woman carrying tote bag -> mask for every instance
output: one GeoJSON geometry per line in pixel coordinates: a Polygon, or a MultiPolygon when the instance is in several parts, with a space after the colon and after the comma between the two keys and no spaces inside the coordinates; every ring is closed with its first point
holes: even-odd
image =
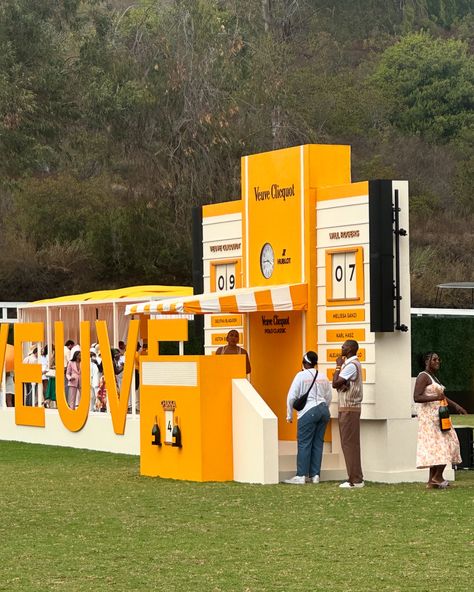
{"type": "Polygon", "coordinates": [[[293,410],[296,409],[298,422],[297,431],[297,474],[284,482],[290,484],[305,484],[308,479],[308,483],[319,484],[323,447],[323,442],[325,430],[330,418],[329,407],[332,397],[331,386],[326,376],[317,370],[318,355],[313,351],[308,351],[304,356],[302,362],[303,369],[297,373],[288,392],[287,401],[287,422],[292,423],[293,410]]]}

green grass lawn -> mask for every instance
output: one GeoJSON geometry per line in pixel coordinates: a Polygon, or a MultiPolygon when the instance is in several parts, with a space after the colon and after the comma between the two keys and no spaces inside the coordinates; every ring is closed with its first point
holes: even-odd
{"type": "Polygon", "coordinates": [[[300,486],[266,486],[229,483],[195,483],[139,477],[139,458],[55,447],[0,442],[1,506],[0,535],[2,554],[0,565],[0,590],[11,592],[163,590],[167,592],[346,591],[467,591],[473,589],[474,541],[474,471],[459,471],[456,483],[446,491],[426,490],[423,484],[382,485],[373,483],[360,490],[339,490],[336,483],[300,486]]]}
{"type": "Polygon", "coordinates": [[[474,414],[469,414],[471,415],[453,415],[451,416],[454,427],[469,426],[474,428],[474,414]]]}

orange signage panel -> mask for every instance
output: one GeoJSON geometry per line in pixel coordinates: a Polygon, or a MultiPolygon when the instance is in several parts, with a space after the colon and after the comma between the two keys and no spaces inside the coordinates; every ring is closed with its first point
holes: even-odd
{"type": "Polygon", "coordinates": [[[329,323],[361,322],[365,322],[365,309],[361,308],[357,309],[334,309],[326,311],[326,322],[329,323]]]}
{"type": "Polygon", "coordinates": [[[342,329],[328,330],[326,332],[326,340],[329,342],[336,342],[341,343],[347,340],[355,340],[359,342],[365,341],[365,329],[355,329],[345,328],[347,329],[340,328],[342,329]]]}
{"type": "MultiPolygon", "coordinates": [[[[212,337],[211,342],[213,346],[223,346],[227,345],[227,339],[226,341],[227,333],[216,333],[212,335],[212,337]]],[[[239,334],[239,343],[242,344],[243,342],[243,335],[240,331],[239,334]]]]}
{"type": "MultiPolygon", "coordinates": [[[[341,355],[341,349],[329,349],[326,353],[328,363],[329,362],[335,362],[337,358],[341,355]]],[[[359,361],[366,361],[366,350],[362,348],[358,350],[357,355],[359,361]]]]}
{"type": "Polygon", "coordinates": [[[242,315],[238,314],[233,315],[212,315],[211,320],[211,326],[215,328],[221,328],[228,327],[230,328],[235,327],[242,326],[243,322],[242,315]]]}
{"type": "Polygon", "coordinates": [[[294,147],[250,156],[243,158],[243,189],[246,212],[246,248],[248,260],[248,285],[255,286],[295,283],[302,281],[303,275],[302,246],[303,231],[302,222],[302,212],[304,196],[304,147],[294,147]]]}

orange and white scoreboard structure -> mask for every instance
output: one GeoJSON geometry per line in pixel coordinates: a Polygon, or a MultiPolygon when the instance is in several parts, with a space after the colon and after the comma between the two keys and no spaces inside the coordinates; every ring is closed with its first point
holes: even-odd
{"type": "MultiPolygon", "coordinates": [[[[220,433],[220,454],[227,449],[227,478],[250,474],[253,461],[262,469],[255,481],[274,482],[283,476],[282,453],[296,441],[296,425],[286,423],[286,396],[293,377],[300,368],[303,352],[312,349],[319,354],[319,369],[331,378],[342,343],[347,339],[357,339],[363,370],[364,394],[361,431],[362,457],[365,479],[388,482],[424,480],[425,474],[415,469],[416,420],[412,419],[409,256],[408,230],[408,183],[394,180],[351,182],[350,147],[339,145],[305,145],[243,157],[241,171],[241,199],[203,206],[195,217],[197,235],[203,238],[194,248],[195,275],[202,275],[203,294],[156,303],[148,307],[149,314],[204,314],[205,354],[211,355],[224,344],[228,330],[236,329],[251,361],[251,374],[245,379],[242,369],[224,386],[222,372],[213,387],[226,390],[219,409],[232,424],[231,434],[220,433]],[[254,425],[247,415],[248,407],[265,418],[254,425]],[[252,455],[253,434],[261,447],[252,455]]],[[[334,396],[322,465],[322,479],[338,479],[346,476],[337,423],[337,392],[334,396]]],[[[147,434],[142,452],[145,474],[192,478],[181,463],[179,471],[164,447],[152,446],[147,434]]],[[[196,359],[193,386],[211,389],[204,397],[212,397],[212,380],[206,383],[204,366],[196,359]]],[[[153,389],[150,381],[149,413],[141,419],[150,425],[162,402],[158,394],[153,405],[153,389]]],[[[188,431],[192,418],[181,399],[183,432],[188,431]]],[[[169,379],[166,385],[168,395],[180,387],[169,379]]],[[[221,365],[228,356],[220,356],[212,362],[221,365]]],[[[184,436],[182,448],[173,455],[185,454],[184,436]]],[[[212,432],[212,421],[201,432],[212,432]]],[[[196,479],[213,479],[202,472],[196,479]]],[[[204,413],[193,415],[207,421],[204,413]]],[[[161,375],[150,366],[150,374],[161,375]]],[[[203,450],[200,459],[212,452],[203,450]]]]}

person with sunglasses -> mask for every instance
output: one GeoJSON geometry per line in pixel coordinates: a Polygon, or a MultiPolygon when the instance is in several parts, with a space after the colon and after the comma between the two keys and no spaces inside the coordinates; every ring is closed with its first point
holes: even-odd
{"type": "Polygon", "coordinates": [[[442,431],[440,426],[439,409],[444,401],[458,413],[467,414],[466,410],[455,402],[447,398],[445,394],[445,387],[437,377],[441,362],[439,355],[434,352],[428,352],[422,356],[424,370],[420,372],[416,380],[414,390],[414,401],[419,404],[418,418],[419,422],[418,428],[416,468],[429,468],[429,478],[427,484],[427,488],[445,489],[450,483],[444,479],[443,472],[447,464],[458,464],[462,462],[457,434],[453,428],[442,431]]]}

